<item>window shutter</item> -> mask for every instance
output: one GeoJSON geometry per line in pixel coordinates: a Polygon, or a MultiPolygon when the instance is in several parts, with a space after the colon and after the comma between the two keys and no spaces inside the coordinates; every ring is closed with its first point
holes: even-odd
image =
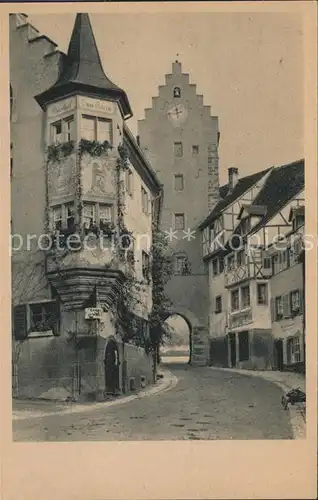
{"type": "Polygon", "coordinates": [[[59,336],[60,334],[60,299],[58,296],[56,299],[54,311],[55,313],[55,317],[56,319],[52,328],[53,329],[53,333],[55,336],[59,336]]]}
{"type": "Polygon", "coordinates": [[[291,295],[287,294],[282,297],[283,305],[284,318],[289,318],[290,316],[290,296],[291,295]]]}
{"type": "Polygon", "coordinates": [[[27,308],[27,304],[22,304],[24,305],[19,305],[14,307],[13,315],[14,331],[15,336],[16,340],[23,340],[27,338],[28,334],[28,327],[27,312],[28,314],[27,308]]]}
{"type": "Polygon", "coordinates": [[[299,310],[300,314],[303,314],[304,312],[304,297],[303,290],[301,289],[299,289],[299,310]]]}
{"type": "Polygon", "coordinates": [[[271,311],[271,317],[273,323],[276,319],[276,315],[275,300],[274,298],[273,298],[270,299],[271,311]]]}

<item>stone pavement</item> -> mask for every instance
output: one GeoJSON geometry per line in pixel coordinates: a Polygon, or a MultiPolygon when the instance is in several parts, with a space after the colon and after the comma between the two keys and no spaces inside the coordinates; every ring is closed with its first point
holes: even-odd
{"type": "MultiPolygon", "coordinates": [[[[285,393],[292,389],[299,388],[306,393],[306,379],[305,375],[293,372],[269,371],[246,370],[242,369],[209,367],[213,370],[221,370],[233,372],[243,375],[253,377],[257,377],[272,382],[282,389],[285,393]]],[[[306,405],[303,403],[297,403],[294,405],[289,405],[289,411],[294,434],[296,438],[306,438],[306,405]]]]}
{"type": "Polygon", "coordinates": [[[13,420],[13,437],[15,441],[124,441],[157,440],[220,440],[291,439],[295,438],[291,424],[289,412],[284,410],[281,404],[282,390],[271,382],[258,377],[251,378],[241,374],[227,371],[192,367],[185,363],[169,363],[168,368],[179,382],[148,397],[136,397],[127,404],[106,405],[102,403],[91,405],[90,409],[79,409],[75,412],[69,413],[64,412],[31,418],[17,419],[13,420]]]}

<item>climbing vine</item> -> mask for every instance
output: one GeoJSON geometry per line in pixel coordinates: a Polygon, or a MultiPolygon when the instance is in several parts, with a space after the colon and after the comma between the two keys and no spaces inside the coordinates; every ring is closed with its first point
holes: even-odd
{"type": "Polygon", "coordinates": [[[68,142],[52,144],[48,146],[47,151],[47,160],[49,161],[56,162],[60,162],[64,157],[68,156],[74,152],[74,141],[66,141],[68,142]]]}
{"type": "Polygon", "coordinates": [[[99,141],[93,140],[81,139],[78,146],[78,150],[81,157],[84,153],[86,153],[93,157],[99,157],[106,153],[106,155],[111,148],[112,150],[112,148],[111,144],[107,141],[99,141]]]}

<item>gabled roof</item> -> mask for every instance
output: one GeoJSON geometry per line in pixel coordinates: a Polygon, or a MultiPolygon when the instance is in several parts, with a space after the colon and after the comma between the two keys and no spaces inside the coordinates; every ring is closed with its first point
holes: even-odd
{"type": "Polygon", "coordinates": [[[252,228],[253,233],[257,231],[271,219],[291,201],[298,193],[304,189],[304,159],[292,163],[274,168],[270,174],[264,186],[254,200],[254,204],[267,206],[267,210],[265,215],[256,226],[252,228]]]}
{"type": "Polygon", "coordinates": [[[219,190],[221,198],[208,216],[198,227],[202,230],[213,221],[217,219],[221,215],[222,211],[239,198],[247,191],[271,169],[270,168],[242,178],[240,178],[234,188],[230,192],[228,184],[221,186],[219,190]]]}
{"type": "Polygon", "coordinates": [[[118,101],[121,107],[124,118],[132,117],[132,112],[128,98],[124,90],[120,88],[109,79],[104,72],[88,14],[77,14],[69,45],[68,52],[62,63],[62,70],[59,79],[52,87],[35,97],[42,108],[48,103],[60,97],[76,92],[83,92],[100,97],[106,97],[118,101]]]}
{"type": "MultiPolygon", "coordinates": [[[[304,160],[300,160],[293,163],[273,168],[268,177],[265,184],[253,202],[253,204],[265,206],[267,209],[265,214],[260,220],[249,232],[246,236],[253,234],[263,227],[299,193],[304,189],[304,160]]],[[[233,235],[239,235],[242,224],[242,222],[240,222],[233,232],[233,235]]],[[[233,238],[230,245],[226,245],[227,250],[233,249],[233,238]]]]}

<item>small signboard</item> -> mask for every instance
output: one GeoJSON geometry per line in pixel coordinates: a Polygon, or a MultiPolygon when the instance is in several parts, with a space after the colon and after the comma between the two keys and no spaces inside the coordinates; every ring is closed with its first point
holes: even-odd
{"type": "Polygon", "coordinates": [[[90,308],[86,308],[85,311],[85,319],[90,320],[97,320],[101,319],[103,311],[103,309],[99,307],[94,307],[90,308]]]}

